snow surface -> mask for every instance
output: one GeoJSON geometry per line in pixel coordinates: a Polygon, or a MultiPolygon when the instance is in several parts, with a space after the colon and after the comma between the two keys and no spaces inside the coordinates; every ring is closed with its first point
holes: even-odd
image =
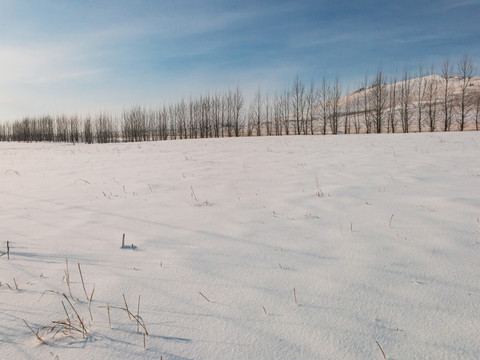
{"type": "Polygon", "coordinates": [[[383,359],[378,340],[388,359],[478,359],[480,351],[480,132],[403,134],[240,138],[95,145],[0,143],[0,251],[6,251],[6,240],[11,242],[10,260],[0,256],[0,357],[7,359],[94,359],[323,359],[383,359]],[[42,336],[48,345],[40,344],[21,319],[35,329],[66,318],[59,294],[45,293],[46,289],[69,293],[64,277],[67,257],[74,304],[90,331],[85,339],[77,333],[42,336]],[[124,307],[123,293],[132,313],[136,313],[138,298],[141,294],[140,314],[149,332],[144,351],[143,336],[124,311],[111,309],[111,330],[105,305],[124,307]],[[76,262],[80,263],[89,296],[95,284],[91,319],[76,262]],[[123,233],[136,250],[120,248],[123,233]],[[20,288],[16,292],[13,277],[20,288]]]}

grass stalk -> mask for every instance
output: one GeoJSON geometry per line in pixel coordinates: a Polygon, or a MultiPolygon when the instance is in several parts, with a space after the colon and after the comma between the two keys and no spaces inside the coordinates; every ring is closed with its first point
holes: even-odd
{"type": "Polygon", "coordinates": [[[378,342],[377,340],[376,343],[382,353],[383,357],[385,360],[387,359],[384,351],[378,342]]]}
{"type": "Polygon", "coordinates": [[[34,331],[24,319],[22,319],[23,321],[26,325],[31,331],[34,334],[38,341],[46,345],[49,345],[38,335],[38,331],[36,332],[34,331]]]}
{"type": "Polygon", "coordinates": [[[65,281],[66,281],[69,292],[70,298],[71,296],[72,301],[74,301],[74,297],[73,297],[70,285],[70,276],[68,264],[68,259],[66,259],[66,266],[65,277],[65,281]]]}
{"type": "MultiPolygon", "coordinates": [[[[137,311],[137,317],[139,317],[140,301],[140,295],[138,296],[137,311]]],[[[139,325],[137,321],[137,332],[139,332],[139,325]]]]}
{"type": "Polygon", "coordinates": [[[125,309],[129,318],[130,321],[131,319],[131,315],[129,314],[131,314],[128,308],[128,305],[124,294],[122,294],[123,296],[124,301],[125,305],[125,309]]]}
{"type": "Polygon", "coordinates": [[[90,296],[88,307],[88,308],[90,315],[91,321],[93,321],[93,316],[91,310],[91,304],[93,297],[95,289],[95,283],[92,291],[92,292],[90,296]]]}
{"type": "Polygon", "coordinates": [[[108,316],[109,326],[111,330],[111,323],[110,312],[110,308],[108,302],[107,304],[107,310],[108,316]]]}
{"type": "Polygon", "coordinates": [[[199,293],[200,295],[209,302],[211,302],[205,295],[200,292],[199,293]]]}
{"type": "Polygon", "coordinates": [[[80,263],[78,261],[77,265],[78,264],[79,273],[80,273],[81,280],[83,287],[84,291],[87,301],[89,301],[89,299],[85,286],[83,276],[81,269],[80,263]]]}

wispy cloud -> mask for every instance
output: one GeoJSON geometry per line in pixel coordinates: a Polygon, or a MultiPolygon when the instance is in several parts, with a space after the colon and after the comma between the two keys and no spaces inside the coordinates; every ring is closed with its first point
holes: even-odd
{"type": "Polygon", "coordinates": [[[36,46],[14,46],[0,47],[0,77],[4,86],[14,83],[23,83],[32,84],[85,78],[97,76],[111,69],[103,67],[94,67],[85,60],[86,57],[81,48],[75,46],[64,44],[43,44],[36,46]]]}
{"type": "Polygon", "coordinates": [[[478,0],[458,0],[454,1],[448,0],[449,1],[444,1],[437,4],[436,5],[436,10],[444,11],[453,10],[466,7],[476,6],[480,6],[480,4],[478,0]]]}

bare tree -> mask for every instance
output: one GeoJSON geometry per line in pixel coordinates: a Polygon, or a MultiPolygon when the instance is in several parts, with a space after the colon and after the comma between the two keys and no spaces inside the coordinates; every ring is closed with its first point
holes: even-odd
{"type": "Polygon", "coordinates": [[[278,136],[282,134],[282,99],[281,95],[276,94],[274,100],[273,109],[274,125],[273,123],[274,128],[274,132],[276,136],[278,136]]]}
{"type": "Polygon", "coordinates": [[[339,79],[337,76],[333,84],[331,95],[331,109],[330,124],[331,134],[338,134],[340,115],[340,100],[342,91],[339,79]]]}
{"type": "MultiPolygon", "coordinates": [[[[132,142],[143,141],[145,136],[147,126],[146,125],[146,115],[145,110],[138,106],[135,106],[128,110],[124,110],[122,117],[122,133],[123,141],[132,142]]],[[[102,123],[105,119],[99,116],[96,120],[96,124],[102,123]]],[[[98,129],[96,125],[96,131],[98,136],[98,129]]]]}
{"type": "Polygon", "coordinates": [[[416,103],[417,111],[418,131],[420,132],[422,131],[423,119],[422,117],[423,113],[424,104],[427,87],[427,82],[424,76],[425,76],[422,64],[420,64],[416,75],[417,79],[416,86],[416,103]]]}
{"type": "Polygon", "coordinates": [[[6,121],[8,122],[0,123],[0,141],[11,141],[11,126],[10,122],[6,121]]]}
{"type": "Polygon", "coordinates": [[[83,122],[83,127],[84,141],[89,144],[92,144],[93,142],[93,137],[92,124],[90,116],[87,115],[83,122]]]}
{"type": "Polygon", "coordinates": [[[480,88],[477,88],[473,97],[474,101],[475,111],[475,127],[477,131],[479,130],[480,122],[480,88]]]}
{"type": "Polygon", "coordinates": [[[469,91],[469,87],[471,83],[475,70],[472,60],[466,53],[462,58],[457,65],[457,73],[461,80],[461,84],[460,103],[459,105],[460,109],[460,114],[459,125],[460,131],[463,131],[466,123],[466,118],[470,110],[469,91]]]}
{"type": "Polygon", "coordinates": [[[345,100],[344,113],[344,131],[345,135],[350,133],[351,125],[350,121],[351,103],[351,95],[349,89],[347,88],[345,100]]]}
{"type": "Polygon", "coordinates": [[[213,136],[215,137],[219,137],[220,135],[221,119],[221,99],[219,95],[215,94],[212,98],[212,112],[213,132],[213,136]]]}
{"type": "MultiPolygon", "coordinates": [[[[161,110],[159,108],[158,113],[159,113],[158,118],[159,122],[158,126],[160,127],[160,135],[162,140],[166,140],[168,139],[169,131],[169,122],[168,124],[169,119],[168,110],[166,106],[164,105],[161,110]]],[[[198,129],[198,125],[196,128],[198,129]]],[[[195,132],[195,136],[197,135],[195,132]]]]}
{"type": "Polygon", "coordinates": [[[325,77],[323,77],[320,89],[318,91],[318,97],[320,101],[320,121],[321,131],[324,136],[327,132],[327,125],[329,121],[331,114],[331,103],[332,93],[330,84],[327,81],[325,77]]]}
{"type": "Polygon", "coordinates": [[[235,91],[235,93],[233,93],[233,117],[235,136],[237,137],[241,135],[241,131],[243,131],[243,123],[242,116],[243,116],[242,112],[244,104],[244,99],[240,89],[237,87],[235,91]]]}
{"type": "Polygon", "coordinates": [[[254,103],[251,103],[248,110],[247,117],[247,136],[252,137],[254,128],[256,128],[256,108],[254,103]]]}
{"type": "Polygon", "coordinates": [[[387,85],[383,75],[383,71],[380,67],[377,71],[375,78],[369,90],[370,103],[372,104],[374,115],[374,128],[376,133],[382,133],[383,116],[386,106],[388,97],[387,94],[387,85]]]}
{"type": "Polygon", "coordinates": [[[400,97],[401,109],[400,114],[402,129],[403,133],[408,133],[410,128],[411,118],[410,110],[411,94],[411,80],[409,72],[407,66],[405,66],[402,81],[400,85],[400,97]]]}
{"type": "Polygon", "coordinates": [[[265,109],[265,127],[267,137],[272,135],[272,124],[271,115],[272,117],[271,111],[270,98],[267,92],[265,95],[264,105],[265,109]]]}
{"type": "Polygon", "coordinates": [[[226,124],[228,138],[229,137],[233,136],[234,130],[233,132],[234,126],[233,127],[234,122],[233,120],[234,112],[234,96],[232,91],[228,90],[226,94],[226,124]]]}
{"type": "Polygon", "coordinates": [[[100,112],[95,118],[94,127],[95,133],[95,137],[98,143],[108,143],[112,141],[113,136],[112,131],[113,133],[113,125],[111,117],[105,112],[100,112]]]}
{"type": "Polygon", "coordinates": [[[183,98],[181,101],[175,105],[175,120],[177,123],[178,135],[180,139],[187,138],[187,106],[183,98]]]}
{"type": "Polygon", "coordinates": [[[388,121],[387,132],[390,132],[395,133],[396,129],[397,119],[396,112],[397,114],[397,73],[395,73],[392,77],[390,88],[388,94],[389,92],[389,110],[388,121]]]}
{"type": "Polygon", "coordinates": [[[301,129],[303,129],[304,116],[305,104],[305,88],[303,83],[297,74],[293,82],[292,92],[292,102],[295,119],[296,130],[296,134],[299,135],[301,134],[301,129]]]}
{"type": "Polygon", "coordinates": [[[224,137],[225,131],[226,112],[227,106],[226,94],[223,94],[221,97],[220,101],[221,101],[220,109],[220,113],[221,131],[221,137],[224,137]]]}
{"type": "Polygon", "coordinates": [[[55,120],[56,126],[56,141],[61,142],[67,142],[69,137],[68,134],[68,123],[67,116],[63,114],[61,115],[56,117],[56,122],[55,120]]]}
{"type": "Polygon", "coordinates": [[[198,107],[198,101],[194,100],[195,99],[190,98],[188,108],[188,117],[189,137],[192,139],[196,139],[198,136],[198,123],[197,119],[198,107]]]}
{"type": "Polygon", "coordinates": [[[308,91],[306,95],[307,120],[308,121],[309,131],[312,136],[314,133],[314,127],[313,123],[316,118],[317,107],[316,109],[317,101],[317,94],[315,90],[315,85],[313,80],[312,80],[308,91]]]}
{"type": "Polygon", "coordinates": [[[291,102],[290,98],[290,94],[289,89],[285,88],[281,97],[282,109],[282,120],[285,133],[285,135],[289,135],[290,133],[290,111],[291,107],[290,106],[291,102]]]}
{"type": "Polygon", "coordinates": [[[206,96],[200,98],[201,105],[201,109],[200,132],[200,137],[202,138],[206,138],[210,136],[211,130],[211,100],[209,95],[206,96]]]}
{"type": "Polygon", "coordinates": [[[443,131],[449,131],[451,127],[453,107],[453,103],[451,97],[452,93],[451,80],[453,76],[453,68],[448,58],[443,63],[441,71],[441,76],[443,80],[443,103],[442,105],[444,118],[443,131]]]}
{"type": "Polygon", "coordinates": [[[437,77],[434,73],[433,66],[432,67],[430,74],[426,79],[426,91],[425,96],[426,108],[428,120],[428,129],[432,132],[436,130],[437,116],[438,105],[439,87],[439,81],[437,77]]]}
{"type": "Polygon", "coordinates": [[[354,94],[353,105],[353,122],[354,130],[356,134],[359,134],[361,129],[361,119],[360,115],[361,109],[361,98],[359,94],[361,91],[357,90],[354,94]]]}
{"type": "Polygon", "coordinates": [[[372,118],[370,108],[369,86],[368,83],[368,75],[366,75],[364,79],[363,94],[363,116],[365,128],[367,133],[371,133],[372,131],[372,118]]]}
{"type": "Polygon", "coordinates": [[[254,119],[255,123],[256,134],[257,136],[261,136],[261,129],[263,114],[263,100],[260,88],[256,91],[256,92],[254,96],[252,107],[252,115],[254,119]]]}

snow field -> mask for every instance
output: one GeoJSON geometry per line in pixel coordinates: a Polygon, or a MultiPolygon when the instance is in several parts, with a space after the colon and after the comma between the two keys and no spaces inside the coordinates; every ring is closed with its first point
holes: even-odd
{"type": "Polygon", "coordinates": [[[402,134],[242,138],[94,145],[0,143],[0,250],[8,240],[12,245],[10,260],[0,256],[0,357],[52,359],[52,354],[60,359],[118,358],[173,359],[383,359],[377,340],[389,359],[476,359],[480,351],[480,282],[480,135],[475,132],[462,133],[402,134]],[[65,317],[60,295],[44,292],[51,289],[69,294],[63,275],[68,258],[74,305],[90,329],[85,340],[80,334],[44,336],[47,345],[39,344],[22,319],[35,329],[65,317]],[[136,314],[138,294],[141,298],[140,314],[149,332],[144,350],[143,336],[124,311],[111,309],[111,330],[105,304],[122,307],[124,293],[131,311],[136,314]],[[87,294],[95,287],[91,321],[76,262],[81,263],[87,294]],[[126,245],[135,244],[136,250],[120,249],[122,234],[126,234],[126,245]],[[12,285],[15,277],[20,291],[11,291],[6,284],[12,285]]]}

